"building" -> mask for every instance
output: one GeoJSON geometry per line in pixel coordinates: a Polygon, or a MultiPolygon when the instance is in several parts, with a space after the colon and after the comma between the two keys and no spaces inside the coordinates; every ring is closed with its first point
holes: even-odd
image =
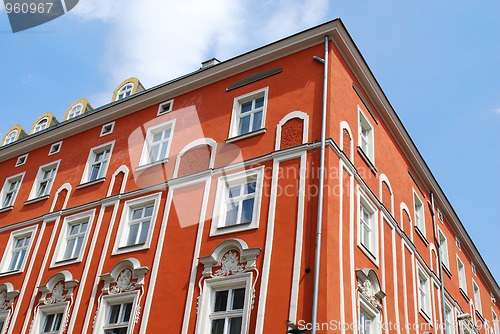
{"type": "Polygon", "coordinates": [[[4,136],[0,149],[0,322],[4,333],[287,333],[287,321],[322,333],[473,334],[500,334],[498,325],[500,289],[365,62],[339,18],[221,63],[214,59],[204,63],[200,70],[147,90],[134,77],[117,86],[111,103],[95,109],[83,98],[69,107],[61,123],[49,112],[36,120],[29,134],[17,125],[4,136]],[[317,222],[322,222],[320,257],[316,255],[317,222]],[[317,303],[314,297],[316,276],[319,282],[317,303]],[[322,121],[324,105],[326,112],[325,127],[322,121]],[[325,175],[323,188],[320,183],[321,172],[325,175]]]}

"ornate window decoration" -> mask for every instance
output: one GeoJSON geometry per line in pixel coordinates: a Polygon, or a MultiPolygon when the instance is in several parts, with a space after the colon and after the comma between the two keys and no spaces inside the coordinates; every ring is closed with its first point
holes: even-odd
{"type": "Polygon", "coordinates": [[[144,291],[144,277],[150,269],[145,266],[141,266],[140,262],[134,258],[128,258],[117,263],[110,272],[100,276],[104,283],[104,287],[100,296],[93,326],[93,333],[103,333],[109,330],[124,330],[128,333],[132,333],[134,326],[139,319],[141,308],[139,304],[144,291]]]}
{"type": "Polygon", "coordinates": [[[19,294],[19,290],[14,290],[12,283],[4,283],[0,285],[0,333],[6,333],[9,325],[10,316],[14,310],[13,305],[15,300],[19,294]]]}
{"type": "Polygon", "coordinates": [[[382,310],[382,299],[387,295],[381,289],[381,285],[376,273],[373,269],[367,268],[362,269],[357,269],[356,274],[358,282],[357,283],[357,289],[359,292],[360,299],[362,299],[369,304],[370,307],[374,309],[374,311],[381,312],[382,310]]]}
{"type": "Polygon", "coordinates": [[[229,239],[220,243],[209,256],[201,257],[199,259],[204,268],[199,284],[200,296],[198,301],[196,333],[248,333],[250,313],[254,306],[255,292],[255,285],[259,275],[255,262],[257,257],[262,252],[260,248],[249,248],[242,239],[229,239]]]}
{"type": "Polygon", "coordinates": [[[79,283],[78,280],[73,279],[72,275],[69,271],[65,270],[55,274],[49,279],[45,285],[38,287],[39,291],[42,295],[37,306],[35,308],[35,315],[31,323],[30,329],[29,333],[39,333],[43,332],[58,333],[64,333],[70,317],[69,311],[73,302],[73,291],[79,283]]]}

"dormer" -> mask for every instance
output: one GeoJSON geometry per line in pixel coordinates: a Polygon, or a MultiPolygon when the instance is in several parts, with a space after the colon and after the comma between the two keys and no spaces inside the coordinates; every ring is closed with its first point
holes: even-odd
{"type": "Polygon", "coordinates": [[[113,94],[112,102],[117,101],[142,91],[145,90],[143,86],[137,78],[133,77],[132,77],[128,79],[127,79],[120,84],[113,94]]]}
{"type": "Polygon", "coordinates": [[[3,138],[1,145],[2,146],[12,143],[28,135],[24,129],[19,125],[16,125],[9,130],[3,138]]]}
{"type": "Polygon", "coordinates": [[[93,108],[87,100],[87,99],[83,98],[78,100],[71,105],[67,110],[64,117],[64,121],[74,118],[87,112],[93,110],[93,108]]]}
{"type": "Polygon", "coordinates": [[[40,116],[34,123],[30,132],[30,134],[33,134],[41,131],[45,129],[58,124],[59,122],[54,116],[52,113],[48,112],[40,116]]]}

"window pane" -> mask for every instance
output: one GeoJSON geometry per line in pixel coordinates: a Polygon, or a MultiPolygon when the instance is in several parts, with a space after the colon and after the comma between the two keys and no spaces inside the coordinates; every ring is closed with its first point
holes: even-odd
{"type": "Polygon", "coordinates": [[[229,190],[229,197],[232,198],[239,196],[241,191],[241,186],[237,185],[239,186],[230,187],[229,190]]]}
{"type": "Polygon", "coordinates": [[[215,293],[215,297],[214,312],[226,311],[227,307],[228,291],[229,290],[224,290],[222,291],[218,291],[215,293]]]}
{"type": "Polygon", "coordinates": [[[78,237],[80,238],[77,238],[76,246],[74,251],[72,255],[74,255],[71,257],[78,257],[80,253],[82,244],[83,242],[83,237],[78,237]]]}
{"type": "Polygon", "coordinates": [[[54,320],[54,314],[50,314],[45,317],[45,323],[43,328],[43,332],[50,332],[52,328],[52,324],[54,320]]]}
{"type": "Polygon", "coordinates": [[[149,228],[150,222],[148,221],[142,223],[142,226],[140,234],[139,241],[140,244],[145,243],[148,235],[149,228]]]}
{"type": "Polygon", "coordinates": [[[85,232],[88,225],[88,223],[84,222],[86,223],[82,223],[81,225],[80,232],[85,232]]]}
{"type": "Polygon", "coordinates": [[[149,206],[145,208],[145,212],[144,217],[150,217],[152,216],[153,208],[154,206],[152,205],[150,206],[149,206]]]}
{"type": "Polygon", "coordinates": [[[67,241],[67,245],[66,248],[63,259],[68,259],[72,257],[74,247],[75,239],[71,239],[67,241]]]}
{"type": "Polygon", "coordinates": [[[100,164],[92,166],[91,172],[89,180],[90,181],[96,180],[98,177],[100,168],[100,164]]]}
{"type": "Polygon", "coordinates": [[[235,289],[233,292],[233,302],[232,309],[234,310],[243,309],[244,302],[245,298],[245,288],[241,288],[239,289],[235,289]]]}
{"type": "Polygon", "coordinates": [[[241,106],[241,112],[242,114],[252,110],[252,101],[244,103],[241,106]]]}
{"type": "Polygon", "coordinates": [[[122,322],[129,322],[130,318],[130,316],[132,308],[132,303],[128,303],[124,305],[123,304],[124,309],[124,313],[122,322]]]}
{"type": "Polygon", "coordinates": [[[237,218],[239,205],[236,203],[229,203],[228,205],[227,203],[226,217],[225,226],[231,226],[237,224],[237,218]]]}
{"type": "Polygon", "coordinates": [[[77,225],[71,225],[70,229],[70,233],[68,234],[73,235],[80,233],[79,232],[79,230],[80,224],[75,224],[77,225]]]}
{"type": "Polygon", "coordinates": [[[127,245],[132,245],[136,244],[137,237],[139,226],[139,224],[135,224],[130,226],[129,234],[127,242],[127,245]]]}
{"type": "Polygon", "coordinates": [[[160,132],[157,132],[153,134],[152,142],[159,142],[162,138],[162,134],[164,133],[160,132]]]}
{"type": "Polygon", "coordinates": [[[59,313],[55,315],[54,324],[53,322],[52,330],[55,331],[59,330],[60,328],[61,323],[63,314],[61,313],[59,313]]]}
{"type": "Polygon", "coordinates": [[[230,318],[229,323],[229,334],[241,334],[242,317],[237,317],[233,318],[230,318]]]}
{"type": "Polygon", "coordinates": [[[252,221],[253,212],[254,204],[254,198],[249,198],[251,199],[244,200],[243,203],[243,209],[241,217],[241,222],[239,223],[248,223],[252,221]]]}
{"type": "Polygon", "coordinates": [[[132,220],[136,220],[141,218],[142,216],[143,208],[139,208],[141,209],[137,209],[133,210],[132,219],[132,220]]]}
{"type": "Polygon", "coordinates": [[[114,324],[118,323],[118,318],[120,311],[121,305],[119,304],[117,305],[112,305],[110,308],[110,314],[108,322],[108,324],[114,324]]]}
{"type": "Polygon", "coordinates": [[[251,183],[245,184],[244,189],[244,194],[248,194],[255,193],[256,183],[257,182],[253,182],[251,183]]]}
{"type": "Polygon", "coordinates": [[[212,323],[212,327],[211,334],[224,334],[224,329],[225,319],[220,319],[216,320],[213,320],[212,323]]]}
{"type": "Polygon", "coordinates": [[[262,125],[262,112],[256,112],[258,113],[254,113],[253,125],[252,126],[252,131],[255,131],[261,129],[262,125]]]}
{"type": "Polygon", "coordinates": [[[264,97],[262,97],[255,100],[255,109],[263,107],[264,101],[264,97]]]}
{"type": "Polygon", "coordinates": [[[161,145],[161,149],[160,153],[159,160],[167,158],[167,154],[168,142],[163,142],[161,145]]]}
{"type": "Polygon", "coordinates": [[[150,162],[154,162],[158,160],[157,158],[158,154],[159,146],[157,145],[152,147],[151,146],[150,153],[150,162]]]}
{"type": "Polygon", "coordinates": [[[240,124],[240,135],[248,133],[250,130],[250,116],[246,116],[242,118],[241,117],[240,124]]]}

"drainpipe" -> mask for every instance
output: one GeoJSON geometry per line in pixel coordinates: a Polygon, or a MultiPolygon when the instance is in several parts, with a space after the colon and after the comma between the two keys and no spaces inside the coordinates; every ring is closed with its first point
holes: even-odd
{"type": "Polygon", "coordinates": [[[325,35],[325,52],[323,60],[317,57],[312,57],[317,61],[323,63],[324,67],[323,90],[322,120],[321,141],[319,186],[318,205],[317,230],[316,241],[315,273],[314,278],[313,306],[312,313],[312,334],[316,334],[316,328],[318,308],[319,282],[321,247],[322,223],[323,208],[324,182],[325,149],[326,139],[325,137],[326,129],[327,99],[327,89],[328,67],[328,51],[329,37],[325,35]]]}
{"type": "Polygon", "coordinates": [[[445,314],[446,306],[445,308],[444,287],[443,277],[442,258],[441,249],[438,231],[436,222],[435,213],[434,197],[433,192],[430,193],[431,201],[431,210],[435,241],[437,246],[438,259],[439,267],[439,276],[441,283],[440,291],[441,295],[442,304],[441,302],[442,310],[442,326],[444,326],[445,320],[445,314]]]}

